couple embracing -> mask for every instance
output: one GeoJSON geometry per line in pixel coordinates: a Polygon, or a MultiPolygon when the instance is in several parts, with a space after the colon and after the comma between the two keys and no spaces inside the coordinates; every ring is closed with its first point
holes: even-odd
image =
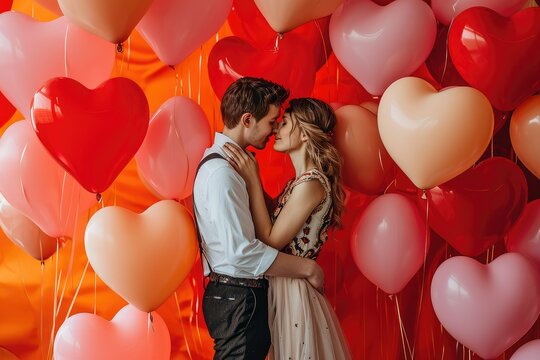
{"type": "Polygon", "coordinates": [[[280,110],[290,94],[282,86],[262,79],[245,77],[238,80],[229,87],[223,97],[221,106],[224,128],[223,133],[216,133],[213,146],[207,149],[199,165],[194,186],[194,212],[198,228],[204,272],[209,279],[204,293],[203,312],[210,335],[214,340],[215,359],[265,359],[268,354],[271,359],[350,359],[349,350],[335,314],[324,295],[324,273],[315,260],[327,238],[327,229],[340,224],[344,196],[340,183],[340,162],[330,136],[337,119],[329,105],[319,100],[310,98],[291,99],[279,124],[280,110]],[[249,145],[262,150],[272,135],[276,135],[274,150],[289,154],[297,176],[288,182],[271,212],[267,209],[256,158],[244,149],[249,145]]]}

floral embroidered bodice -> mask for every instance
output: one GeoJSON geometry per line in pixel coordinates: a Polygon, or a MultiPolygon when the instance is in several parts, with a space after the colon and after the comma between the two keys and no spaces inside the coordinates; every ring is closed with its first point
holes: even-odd
{"type": "Polygon", "coordinates": [[[315,179],[320,181],[325,191],[326,195],[319,205],[314,209],[298,233],[292,240],[282,251],[288,254],[314,259],[317,257],[322,246],[326,241],[328,237],[327,232],[331,217],[331,205],[332,201],[329,182],[326,176],[320,170],[313,169],[306,172],[297,178],[289,181],[278,199],[277,207],[275,209],[272,216],[272,222],[275,221],[289,198],[295,186],[301,183],[315,179]]]}

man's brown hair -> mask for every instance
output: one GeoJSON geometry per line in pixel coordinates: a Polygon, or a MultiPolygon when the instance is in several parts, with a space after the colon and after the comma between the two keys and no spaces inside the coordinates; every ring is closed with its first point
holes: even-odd
{"type": "Polygon", "coordinates": [[[243,77],[232,83],[227,89],[222,99],[221,106],[221,111],[224,125],[228,128],[231,129],[237,126],[243,113],[250,113],[257,121],[267,115],[271,104],[279,107],[285,102],[289,95],[289,91],[279,84],[261,78],[243,77]]]}

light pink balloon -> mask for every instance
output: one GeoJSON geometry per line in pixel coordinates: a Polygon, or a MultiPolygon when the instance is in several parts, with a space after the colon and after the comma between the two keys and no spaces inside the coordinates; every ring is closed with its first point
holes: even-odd
{"type": "Polygon", "coordinates": [[[0,191],[11,205],[30,219],[48,235],[52,237],[72,237],[77,215],[87,211],[90,206],[96,202],[95,195],[84,190],[55,160],[47,151],[33,130],[30,123],[26,121],[20,121],[13,124],[8,128],[0,139],[0,191]]]}
{"type": "Polygon", "coordinates": [[[400,194],[386,194],[378,197],[369,204],[357,221],[351,240],[352,256],[359,270],[372,282],[387,293],[392,294],[400,292],[407,284],[423,264],[429,245],[429,238],[426,238],[426,227],[424,219],[413,201],[400,194]]]}
{"type": "Polygon", "coordinates": [[[45,82],[54,77],[70,77],[80,82],[89,88],[94,88],[110,76],[115,59],[114,45],[107,42],[69,23],[64,17],[45,23],[39,22],[26,15],[15,12],[7,12],[0,15],[0,68],[2,72],[0,79],[0,90],[5,96],[26,118],[30,119],[30,106],[34,93],[42,87],[45,82]],[[66,33],[67,31],[67,54],[65,51],[66,33]],[[67,74],[65,68],[66,53],[67,55],[67,74]]]}
{"type": "Polygon", "coordinates": [[[139,31],[161,60],[168,65],[177,65],[218,31],[225,21],[232,6],[232,0],[154,0],[151,6],[137,26],[139,31]]]}
{"type": "Polygon", "coordinates": [[[446,330],[458,341],[485,359],[494,359],[520,339],[534,324],[540,313],[540,280],[531,262],[518,253],[505,253],[486,265],[464,255],[451,258],[442,263],[434,274],[431,287],[431,295],[433,307],[439,320],[446,330]]]}
{"type": "Polygon", "coordinates": [[[523,8],[523,7],[527,2],[527,0],[431,0],[431,6],[436,18],[445,25],[449,25],[455,17],[468,8],[479,6],[489,8],[499,13],[500,15],[508,17],[523,8]]]}
{"type": "Polygon", "coordinates": [[[434,45],[436,34],[436,20],[430,7],[423,0],[397,0],[384,7],[378,5],[368,0],[351,0],[345,2],[332,15],[329,28],[331,44],[334,52],[339,61],[356,80],[372,95],[381,95],[390,84],[399,78],[410,75],[423,63],[430,53],[434,45]]]}
{"type": "Polygon", "coordinates": [[[138,170],[143,182],[149,186],[153,192],[166,199],[183,199],[191,195],[196,168],[205,150],[211,143],[211,135],[208,121],[201,107],[189,98],[177,96],[169,99],[156,111],[151,120],[146,137],[135,158],[138,166],[138,170]]]}
{"type": "Polygon", "coordinates": [[[510,230],[507,236],[506,243],[507,250],[510,252],[518,252],[536,262],[540,271],[540,200],[536,200],[527,204],[522,214],[510,230]]]}
{"type": "Polygon", "coordinates": [[[148,313],[142,312],[131,305],[125,305],[114,317],[110,322],[94,314],[84,313],[75,314],[67,319],[59,329],[56,335],[54,346],[54,360],[93,360],[97,359],[106,360],[128,359],[133,360],[166,360],[170,359],[171,342],[168,329],[164,321],[158,313],[152,311],[153,323],[150,322],[148,313]]]}
{"type": "Polygon", "coordinates": [[[540,359],[540,339],[536,339],[525,344],[518,349],[512,356],[509,360],[536,360],[540,359]]]}

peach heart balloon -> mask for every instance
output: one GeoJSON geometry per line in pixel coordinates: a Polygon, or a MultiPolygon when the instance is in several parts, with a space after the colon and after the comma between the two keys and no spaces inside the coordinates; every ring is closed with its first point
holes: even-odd
{"type": "Polygon", "coordinates": [[[96,315],[87,313],[75,314],[67,319],[59,329],[56,335],[54,346],[54,359],[59,360],[92,360],[96,359],[105,360],[127,359],[136,360],[166,360],[170,359],[171,341],[168,329],[163,319],[156,312],[152,313],[153,321],[149,324],[149,314],[141,311],[130,305],[125,305],[114,317],[110,322],[96,315]]]}
{"type": "Polygon", "coordinates": [[[113,1],[107,0],[59,0],[58,3],[63,13],[69,20],[96,35],[112,43],[121,43],[129,37],[132,31],[144,15],[154,0],[117,0],[113,1]]]}
{"type": "Polygon", "coordinates": [[[273,30],[279,33],[285,33],[307,22],[330,15],[344,1],[342,0],[255,0],[255,3],[273,30]]]}
{"type": "Polygon", "coordinates": [[[406,77],[396,81],[384,92],[379,106],[378,121],[379,130],[383,143],[391,157],[417,187],[421,189],[428,189],[448,181],[471,167],[480,157],[488,145],[492,135],[494,123],[492,107],[486,97],[479,91],[470,87],[456,87],[444,89],[439,92],[430,84],[423,79],[412,77],[406,77]]]}
{"type": "Polygon", "coordinates": [[[522,255],[515,253],[507,253],[500,256],[486,266],[474,259],[463,256],[453,257],[443,262],[434,273],[431,286],[431,296],[433,308],[437,317],[450,335],[484,359],[494,359],[520,339],[534,324],[540,313],[540,283],[535,267],[522,255]]]}
{"type": "Polygon", "coordinates": [[[512,145],[518,157],[523,163],[536,177],[540,178],[540,95],[536,95],[531,97],[517,107],[517,109],[513,112],[510,123],[510,137],[512,145]]]}
{"type": "Polygon", "coordinates": [[[107,285],[127,301],[142,311],[148,312],[158,308],[180,284],[190,271],[195,261],[198,249],[197,238],[192,217],[185,207],[172,200],[164,200],[156,203],[141,214],[135,214],[124,208],[113,206],[104,208],[95,213],[88,223],[85,234],[85,246],[88,258],[94,270],[107,285]]]}

